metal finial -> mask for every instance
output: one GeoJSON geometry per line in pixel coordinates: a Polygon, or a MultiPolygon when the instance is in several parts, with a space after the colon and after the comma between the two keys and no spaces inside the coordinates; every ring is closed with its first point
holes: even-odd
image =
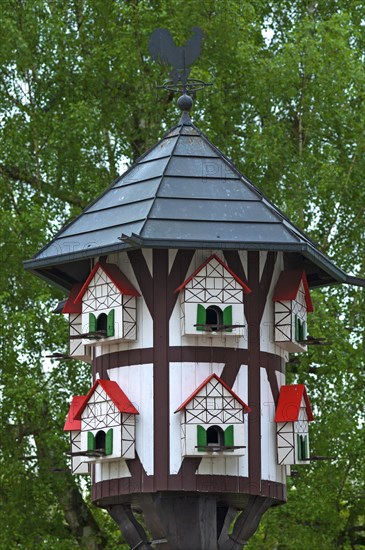
{"type": "MultiPolygon", "coordinates": [[[[189,76],[191,70],[191,66],[199,56],[201,52],[203,38],[204,34],[202,29],[198,27],[193,27],[193,36],[188,40],[184,46],[177,47],[170,33],[167,29],[161,28],[156,29],[151,35],[149,42],[149,50],[151,55],[155,60],[160,62],[165,65],[170,65],[171,69],[169,74],[170,79],[157,88],[163,88],[168,90],[181,92],[185,96],[205,87],[209,84],[197,79],[190,79],[189,76]]],[[[179,107],[183,110],[191,110],[180,106],[178,101],[179,107]]]]}
{"type": "Polygon", "coordinates": [[[184,93],[184,94],[179,97],[177,101],[178,107],[179,107],[181,111],[188,112],[191,110],[193,103],[193,102],[192,98],[188,95],[184,93]]]}

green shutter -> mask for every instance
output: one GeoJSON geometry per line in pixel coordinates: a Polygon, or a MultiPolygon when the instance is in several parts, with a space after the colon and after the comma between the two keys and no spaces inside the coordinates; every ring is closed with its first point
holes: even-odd
{"type": "MultiPolygon", "coordinates": [[[[197,320],[196,324],[199,325],[205,325],[206,323],[206,311],[204,307],[200,304],[198,304],[197,307],[197,320]]],[[[204,331],[205,329],[205,327],[201,326],[196,326],[196,330],[200,331],[204,331]]]]}
{"type": "Polygon", "coordinates": [[[110,455],[113,454],[113,430],[112,428],[107,431],[105,441],[105,453],[106,455],[110,455]]]}
{"type": "Polygon", "coordinates": [[[295,340],[298,341],[300,337],[299,330],[300,332],[300,323],[299,319],[297,315],[295,315],[295,340]]]}
{"type": "MultiPolygon", "coordinates": [[[[230,305],[225,308],[223,312],[223,324],[226,325],[232,325],[232,306],[230,305]]],[[[224,330],[227,332],[232,332],[232,328],[225,328],[224,330]]]]}
{"type": "Polygon", "coordinates": [[[298,460],[302,460],[302,451],[301,438],[299,434],[297,434],[297,456],[298,460]]]}
{"type": "Polygon", "coordinates": [[[307,325],[306,321],[302,321],[301,328],[301,340],[304,340],[304,342],[307,338],[307,325]]]}
{"type": "Polygon", "coordinates": [[[88,432],[87,435],[87,450],[90,451],[95,449],[95,437],[92,432],[88,432]]]}
{"type": "Polygon", "coordinates": [[[224,432],[224,445],[227,446],[234,446],[234,427],[235,426],[231,425],[227,427],[224,432]]]}
{"type": "Polygon", "coordinates": [[[110,311],[107,316],[107,337],[110,337],[115,335],[114,322],[114,309],[110,311]]]}
{"type": "Polygon", "coordinates": [[[95,332],[97,329],[97,321],[96,317],[93,313],[89,313],[89,332],[95,332]]]}
{"type": "Polygon", "coordinates": [[[202,426],[198,425],[197,428],[197,441],[198,451],[200,452],[204,452],[206,451],[205,447],[207,446],[207,435],[206,431],[202,426]]]}
{"type": "Polygon", "coordinates": [[[308,459],[308,437],[306,434],[305,436],[301,436],[301,446],[302,460],[304,460],[308,459]]]}

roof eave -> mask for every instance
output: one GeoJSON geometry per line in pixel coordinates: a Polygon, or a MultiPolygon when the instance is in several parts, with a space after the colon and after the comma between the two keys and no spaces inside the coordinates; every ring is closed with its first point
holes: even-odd
{"type": "Polygon", "coordinates": [[[72,284],[63,282],[53,274],[45,274],[45,269],[68,262],[75,262],[106,254],[142,248],[203,249],[213,250],[211,249],[266,251],[299,252],[329,275],[329,280],[310,286],[323,286],[341,283],[365,287],[365,279],[348,275],[338,267],[318,250],[305,243],[243,243],[239,241],[212,241],[190,240],[149,239],[133,234],[129,236],[122,235],[119,243],[102,247],[92,248],[78,252],[43,258],[26,260],[23,264],[26,270],[31,272],[64,290],[70,290],[72,284]]]}

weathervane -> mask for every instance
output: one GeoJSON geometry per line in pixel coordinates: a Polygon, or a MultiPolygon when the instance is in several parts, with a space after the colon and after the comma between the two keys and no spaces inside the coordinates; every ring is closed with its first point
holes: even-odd
{"type": "Polygon", "coordinates": [[[149,51],[154,60],[158,61],[165,65],[170,65],[172,68],[169,74],[170,80],[165,81],[159,88],[180,92],[185,95],[192,95],[198,90],[202,89],[210,84],[198,79],[190,79],[189,76],[191,70],[191,66],[199,56],[201,52],[204,33],[200,27],[192,27],[193,35],[184,46],[177,47],[168,29],[160,28],[156,29],[151,35],[149,42],[149,51]]]}

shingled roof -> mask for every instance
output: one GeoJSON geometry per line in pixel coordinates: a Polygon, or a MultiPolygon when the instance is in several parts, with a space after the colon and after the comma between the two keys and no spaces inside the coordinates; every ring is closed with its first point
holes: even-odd
{"type": "MultiPolygon", "coordinates": [[[[26,268],[68,289],[84,275],[80,269],[80,260],[136,247],[279,250],[298,254],[299,267],[306,270],[310,286],[340,282],[347,282],[348,276],[320,252],[314,243],[292,224],[207,138],[191,121],[188,113],[184,112],[178,125],[167,132],[164,138],[142,156],[98,198],[83,210],[82,214],[58,232],[50,243],[25,264],[26,268]],[[74,267],[77,259],[78,270],[74,267]]],[[[89,265],[83,270],[89,273],[89,265]]]]}

